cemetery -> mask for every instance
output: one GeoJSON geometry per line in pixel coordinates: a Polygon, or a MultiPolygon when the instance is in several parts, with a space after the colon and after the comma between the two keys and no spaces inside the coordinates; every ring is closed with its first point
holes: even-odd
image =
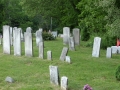
{"type": "Polygon", "coordinates": [[[0,90],[119,90],[120,86],[120,24],[120,0],[51,0],[0,0],[0,90]]]}

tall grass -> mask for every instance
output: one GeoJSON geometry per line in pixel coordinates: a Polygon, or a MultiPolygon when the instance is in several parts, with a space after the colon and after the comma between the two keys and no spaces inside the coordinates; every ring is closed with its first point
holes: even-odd
{"type": "Polygon", "coordinates": [[[58,66],[60,77],[65,76],[69,77],[68,78],[68,84],[69,90],[82,90],[82,89],[85,84],[89,84],[94,90],[119,90],[120,86],[120,82],[116,81],[115,74],[116,69],[118,66],[120,62],[120,55],[115,53],[111,59],[106,58],[106,50],[100,50],[100,56],[101,57],[97,58],[92,57],[92,48],[86,47],[84,46],[86,42],[82,42],[81,40],[80,46],[76,46],[76,51],[68,51],[68,54],[71,58],[71,64],[61,61],[59,59],[61,52],[64,46],[61,38],[58,38],[54,41],[45,41],[44,44],[44,59],[42,59],[38,58],[38,48],[35,43],[35,41],[33,38],[34,43],[33,44],[33,49],[34,53],[33,57],[26,57],[24,54],[24,43],[22,43],[22,56],[14,56],[13,53],[13,46],[11,46],[11,55],[3,54],[2,48],[2,44],[0,47],[0,90],[60,90],[60,86],[56,86],[51,84],[50,82],[49,71],[49,65],[53,65],[58,66]],[[52,52],[52,61],[47,60],[46,57],[47,59],[46,55],[48,50],[51,50],[52,52]],[[5,82],[5,78],[8,76],[12,77],[15,81],[14,83],[9,83],[5,82]]]}

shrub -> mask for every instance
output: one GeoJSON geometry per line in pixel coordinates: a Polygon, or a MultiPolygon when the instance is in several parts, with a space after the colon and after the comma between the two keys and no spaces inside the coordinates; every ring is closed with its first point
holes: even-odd
{"type": "Polygon", "coordinates": [[[120,66],[118,66],[116,70],[116,71],[115,75],[117,80],[120,81],[120,66]]]}
{"type": "Polygon", "coordinates": [[[43,32],[42,34],[43,38],[43,40],[55,40],[55,37],[51,34],[47,32],[43,32]]]}

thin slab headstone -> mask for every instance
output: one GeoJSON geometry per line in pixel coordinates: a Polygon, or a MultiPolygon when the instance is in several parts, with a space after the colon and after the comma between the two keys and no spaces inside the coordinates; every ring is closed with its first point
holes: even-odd
{"type": "Polygon", "coordinates": [[[25,32],[32,33],[32,28],[31,27],[27,27],[26,30],[27,31],[25,32]]]}
{"type": "Polygon", "coordinates": [[[63,49],[60,56],[60,60],[64,61],[66,57],[68,50],[68,48],[67,47],[63,47],[63,49]]]}
{"type": "Polygon", "coordinates": [[[44,59],[44,43],[43,42],[39,42],[39,58],[44,59]]]}
{"type": "Polygon", "coordinates": [[[94,40],[93,49],[92,53],[92,57],[99,57],[100,53],[100,48],[101,38],[99,37],[95,37],[94,40]]]}
{"type": "Polygon", "coordinates": [[[10,26],[6,25],[4,25],[3,28],[3,53],[6,54],[10,54],[11,53],[10,50],[11,49],[10,46],[10,26]]]}
{"type": "Polygon", "coordinates": [[[10,28],[10,44],[12,47],[13,43],[13,30],[11,26],[10,28]]]}
{"type": "Polygon", "coordinates": [[[61,89],[64,90],[68,90],[68,78],[66,76],[62,76],[61,79],[61,89]]]}
{"type": "Polygon", "coordinates": [[[36,33],[36,45],[39,46],[39,42],[43,42],[42,32],[39,30],[37,30],[36,33]]]}
{"type": "Polygon", "coordinates": [[[50,75],[50,81],[52,84],[59,85],[60,84],[59,75],[58,68],[59,67],[55,66],[50,65],[49,67],[50,75]]]}
{"type": "Polygon", "coordinates": [[[70,28],[68,27],[64,27],[63,30],[63,43],[64,45],[68,45],[69,43],[70,32],[70,28]]]}
{"type": "Polygon", "coordinates": [[[51,51],[47,51],[47,60],[52,60],[52,52],[51,51]]]}
{"type": "Polygon", "coordinates": [[[73,37],[70,37],[69,40],[69,50],[74,51],[75,50],[75,46],[73,37]]]}
{"type": "Polygon", "coordinates": [[[71,63],[71,61],[70,56],[66,56],[66,57],[65,61],[69,63],[71,63]]]}
{"type": "Polygon", "coordinates": [[[55,39],[57,36],[57,31],[52,31],[51,33],[55,39]]]}
{"type": "Polygon", "coordinates": [[[18,29],[14,31],[15,36],[14,43],[14,55],[19,56],[21,56],[21,28],[18,28],[18,29]]]}
{"type": "Polygon", "coordinates": [[[112,51],[111,47],[108,47],[107,49],[106,56],[107,58],[111,58],[112,56],[112,51]]]}
{"type": "Polygon", "coordinates": [[[32,57],[33,55],[33,48],[32,43],[33,45],[32,38],[32,34],[28,32],[24,32],[25,42],[25,56],[32,57]]]}
{"type": "Polygon", "coordinates": [[[13,27],[13,47],[14,45],[15,41],[14,43],[15,39],[15,32],[17,29],[17,27],[13,27]]]}
{"type": "Polygon", "coordinates": [[[0,45],[2,45],[2,36],[0,32],[0,45]]]}
{"type": "Polygon", "coordinates": [[[112,52],[112,54],[117,54],[118,52],[118,47],[120,46],[111,46],[112,52]]]}
{"type": "Polygon", "coordinates": [[[80,30],[78,28],[74,28],[73,31],[73,36],[75,44],[76,45],[80,45],[80,30]]]}

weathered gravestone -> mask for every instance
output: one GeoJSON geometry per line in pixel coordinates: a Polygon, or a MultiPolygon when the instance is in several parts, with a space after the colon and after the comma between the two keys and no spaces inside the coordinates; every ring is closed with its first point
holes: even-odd
{"type": "Polygon", "coordinates": [[[120,46],[111,46],[112,52],[112,54],[115,54],[120,53],[120,46]]]}
{"type": "Polygon", "coordinates": [[[42,33],[40,30],[37,30],[36,33],[36,45],[39,46],[39,42],[43,42],[42,33]]]}
{"type": "Polygon", "coordinates": [[[95,37],[94,40],[93,49],[92,53],[92,57],[99,57],[100,52],[100,48],[101,38],[99,37],[95,37]]]}
{"type": "Polygon", "coordinates": [[[73,31],[73,36],[75,44],[76,45],[80,45],[80,30],[78,28],[74,28],[73,31]]]}
{"type": "Polygon", "coordinates": [[[13,47],[15,43],[15,32],[17,29],[17,27],[13,27],[13,47]]]}
{"type": "Polygon", "coordinates": [[[21,28],[16,29],[18,30],[14,30],[14,38],[15,36],[14,41],[14,55],[19,56],[21,56],[21,28]]]}
{"type": "Polygon", "coordinates": [[[74,51],[75,50],[75,46],[73,37],[70,37],[69,40],[69,50],[74,51]]]}
{"type": "Polygon", "coordinates": [[[52,52],[51,51],[47,51],[47,58],[48,60],[52,60],[52,52]]]}
{"type": "Polygon", "coordinates": [[[57,36],[57,31],[52,31],[51,33],[55,39],[57,36]]]}
{"type": "Polygon", "coordinates": [[[6,25],[4,25],[3,28],[3,53],[8,54],[10,54],[10,26],[6,25]]]}
{"type": "Polygon", "coordinates": [[[13,30],[11,26],[10,28],[10,44],[12,47],[13,43],[13,30]]]}
{"type": "Polygon", "coordinates": [[[63,49],[61,53],[60,60],[64,61],[66,57],[68,50],[68,48],[67,47],[63,47],[63,49]]]}
{"type": "Polygon", "coordinates": [[[27,31],[25,32],[32,33],[32,28],[31,27],[27,27],[26,30],[27,31]]]}
{"type": "Polygon", "coordinates": [[[66,76],[62,76],[64,77],[61,77],[61,89],[64,90],[68,90],[68,78],[66,76]]]}
{"type": "Polygon", "coordinates": [[[69,63],[71,63],[70,56],[66,56],[66,57],[65,61],[69,63]]]}
{"type": "Polygon", "coordinates": [[[44,59],[44,43],[43,42],[39,42],[39,58],[44,59]]]}
{"type": "Polygon", "coordinates": [[[7,82],[12,83],[14,82],[13,78],[12,78],[8,76],[5,78],[6,83],[7,82]]]}
{"type": "Polygon", "coordinates": [[[32,34],[28,32],[24,32],[25,44],[25,56],[33,57],[31,56],[33,56],[33,52],[32,41],[32,34]]]}
{"type": "Polygon", "coordinates": [[[56,66],[51,66],[50,64],[49,68],[50,74],[50,81],[52,84],[59,85],[60,83],[59,76],[58,67],[56,66]]]}
{"type": "Polygon", "coordinates": [[[111,58],[112,56],[112,51],[111,47],[108,47],[107,49],[106,56],[107,58],[111,58]]]}
{"type": "Polygon", "coordinates": [[[63,30],[63,43],[64,45],[68,45],[69,43],[70,32],[70,28],[68,27],[64,27],[63,30]]]}
{"type": "Polygon", "coordinates": [[[0,32],[0,45],[2,45],[2,34],[0,32]]]}

